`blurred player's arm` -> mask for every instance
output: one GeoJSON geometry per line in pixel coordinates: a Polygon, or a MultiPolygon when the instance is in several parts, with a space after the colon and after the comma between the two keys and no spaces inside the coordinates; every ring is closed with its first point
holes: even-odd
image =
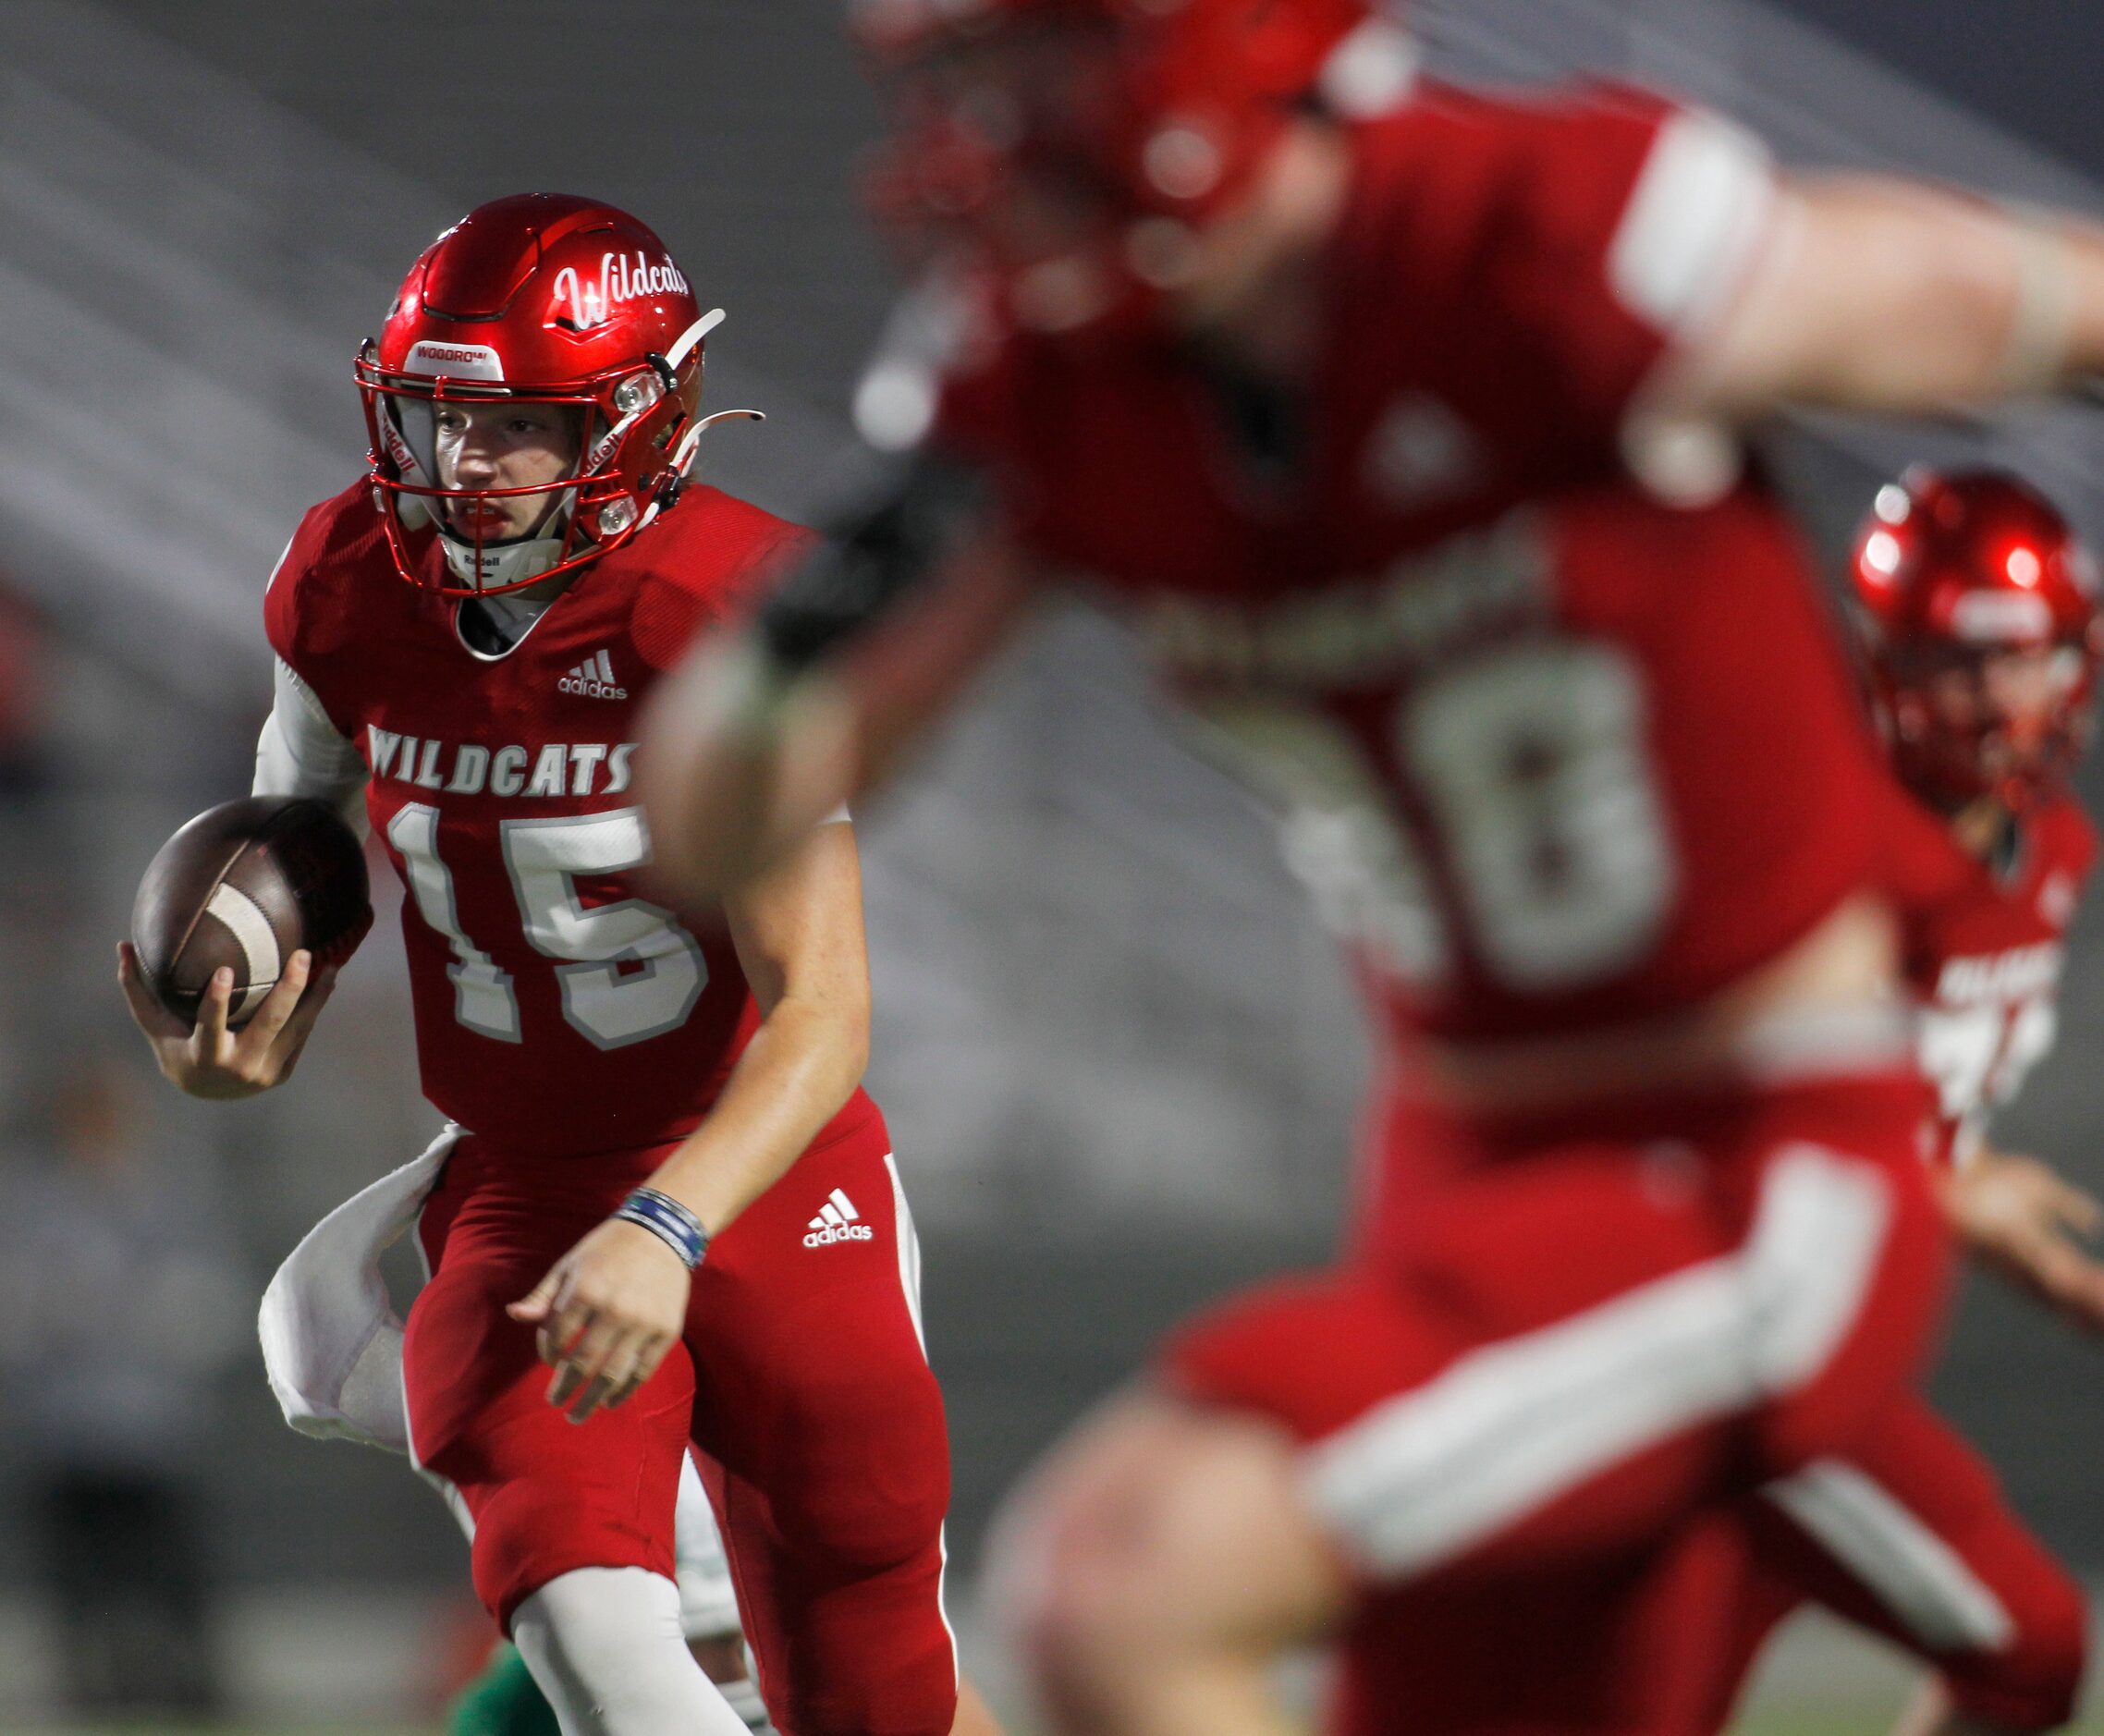
{"type": "MultiPolygon", "coordinates": [[[[292,955],[280,980],[242,1030],[228,1030],[232,992],[231,972],[221,970],[208,985],[193,1028],[163,1009],[146,986],[129,942],[118,947],[119,986],[165,1076],[189,1095],[223,1100],[251,1096],[289,1079],[336,978],[333,966],[314,974],[311,954],[302,948],[292,955]]],[[[307,796],[330,803],[361,838],[368,829],[362,797],[368,770],[355,745],[336,729],[314,693],[280,657],[275,663],[274,704],[259,739],[251,795],[307,796]]]]}
{"type": "Polygon", "coordinates": [[[1689,346],[1653,385],[1650,399],[1660,410],[1749,420],[1788,404],[1871,412],[1935,413],[2076,385],[2104,373],[2104,226],[2073,214],[2000,206],[1973,195],[1892,177],[1864,176],[1788,178],[1779,187],[1774,221],[1734,302],[1706,337],[1689,346]]]}
{"type": "Polygon", "coordinates": [[[995,530],[968,471],[937,458],[919,459],[887,496],[788,578],[741,635],[706,643],[662,687],[648,717],[638,765],[658,870],[682,895],[703,901],[744,882],[777,860],[824,815],[877,784],[1022,616],[1034,587],[1023,556],[995,530]]]}
{"type": "Polygon", "coordinates": [[[2087,1246],[2104,1230],[2104,1205],[2036,1158],[1983,1147],[1965,1162],[1937,1171],[1940,1204],[1956,1236],[1976,1257],[2077,1326],[2104,1334],[2104,1268],[2087,1246]]]}
{"type": "MultiPolygon", "coordinates": [[[[725,903],[733,940],[760,1011],[760,1022],[705,1119],[645,1184],[686,1208],[715,1236],[780,1177],[845,1105],[860,1082],[867,1059],[870,1003],[858,858],[851,825],[831,820],[810,830],[784,860],[725,903]]],[[[540,1328],[541,1354],[556,1370],[548,1398],[580,1422],[600,1404],[618,1404],[646,1379],[684,1330],[691,1275],[676,1253],[650,1230],[615,1217],[589,1232],[510,1313],[540,1328]]]]}

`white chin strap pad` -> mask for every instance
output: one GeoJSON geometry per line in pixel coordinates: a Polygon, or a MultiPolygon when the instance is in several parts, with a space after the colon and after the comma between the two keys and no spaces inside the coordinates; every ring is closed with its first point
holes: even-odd
{"type": "Polygon", "coordinates": [[[444,533],[440,539],[449,568],[462,584],[480,590],[494,590],[528,581],[556,565],[562,558],[563,538],[544,537],[482,547],[479,559],[474,546],[444,533]]]}

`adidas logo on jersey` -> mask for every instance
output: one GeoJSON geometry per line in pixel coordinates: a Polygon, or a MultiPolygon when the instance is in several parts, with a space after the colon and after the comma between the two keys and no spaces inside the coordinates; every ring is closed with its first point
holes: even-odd
{"type": "Polygon", "coordinates": [[[860,1215],[842,1190],[835,1188],[818,1216],[810,1220],[809,1230],[803,1241],[806,1247],[816,1248],[845,1241],[873,1240],[874,1232],[868,1225],[860,1221],[860,1215]]]}
{"type": "Polygon", "coordinates": [[[617,685],[608,653],[603,648],[595,656],[575,667],[558,680],[558,691],[565,693],[603,699],[624,700],[629,696],[626,689],[617,685]]]}

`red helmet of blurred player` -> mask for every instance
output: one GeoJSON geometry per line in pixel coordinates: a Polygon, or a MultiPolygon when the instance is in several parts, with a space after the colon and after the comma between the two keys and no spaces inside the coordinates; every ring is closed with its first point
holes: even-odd
{"type": "Polygon", "coordinates": [[[536,582],[619,546],[676,499],[705,420],[698,417],[704,336],[723,315],[703,312],[660,238],[635,218],[600,202],[566,195],[528,193],[481,205],[432,243],[405,277],[377,340],[366,340],[355,366],[372,443],[369,471],[397,567],[407,579],[450,595],[492,594],[536,582]],[[569,452],[557,478],[520,486],[470,486],[442,460],[443,431],[496,408],[558,420],[569,452]],[[434,531],[446,552],[443,570],[426,559],[425,531],[434,531]]]}
{"type": "Polygon", "coordinates": [[[1190,268],[1195,235],[1242,191],[1298,108],[1319,107],[1344,116],[1375,114],[1399,101],[1412,84],[1416,56],[1408,38],[1362,0],[853,0],[856,36],[898,92],[894,142],[874,178],[873,197],[885,226],[912,246],[961,238],[1006,284],[1010,312],[1028,326],[1074,330],[1178,284],[1190,268]]]}
{"type": "Polygon", "coordinates": [[[2099,653],[2104,646],[2094,562],[2061,514],[2029,485],[2005,473],[1983,471],[1942,476],[1918,470],[1882,489],[1853,549],[1853,580],[1868,646],[1874,697],[1902,779],[1921,796],[1950,811],[1988,797],[2019,812],[2060,788],[2086,742],[2099,653]]]}

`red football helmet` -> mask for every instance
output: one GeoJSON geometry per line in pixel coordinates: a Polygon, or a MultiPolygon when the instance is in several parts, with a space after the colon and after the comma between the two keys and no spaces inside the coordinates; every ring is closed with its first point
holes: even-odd
{"type": "Polygon", "coordinates": [[[706,419],[698,417],[704,336],[723,317],[720,309],[704,315],[660,238],[635,218],[595,201],[558,194],[522,194],[477,207],[427,248],[403,281],[378,339],[363,344],[355,369],[371,439],[370,475],[397,566],[406,579],[449,595],[492,594],[532,583],[618,547],[677,499],[706,419]],[[555,406],[572,422],[579,458],[569,475],[528,487],[442,486],[435,432],[445,406],[495,401],[555,406]],[[546,496],[546,507],[524,536],[488,535],[495,498],[546,496]],[[444,568],[429,559],[424,530],[434,530],[446,554],[444,568]]]}
{"type": "Polygon", "coordinates": [[[1005,281],[1011,312],[1025,324],[1056,331],[1089,326],[1115,308],[1176,285],[1191,264],[1193,233],[1235,200],[1299,106],[1362,116],[1393,105],[1413,83],[1416,57],[1408,38],[1363,0],[852,0],[855,32],[879,71],[899,87],[894,141],[873,181],[879,219],[911,245],[961,236],[1005,281]]]}
{"type": "Polygon", "coordinates": [[[2061,513],[2038,493],[2012,475],[1986,470],[1941,476],[1919,469],[1882,489],[1855,544],[1851,573],[1867,647],[1874,698],[1899,774],[1910,789],[1948,810],[1989,796],[2018,812],[2060,788],[2087,742],[2099,654],[2104,649],[2095,563],[2061,513]]]}

